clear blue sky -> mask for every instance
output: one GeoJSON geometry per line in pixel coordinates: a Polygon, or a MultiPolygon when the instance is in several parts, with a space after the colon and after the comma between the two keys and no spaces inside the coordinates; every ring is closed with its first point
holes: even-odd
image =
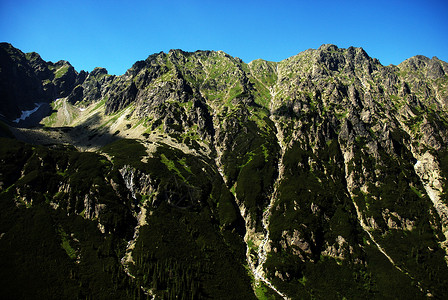
{"type": "Polygon", "coordinates": [[[62,59],[67,60],[78,70],[91,71],[95,66],[106,67],[111,74],[122,75],[135,61],[145,59],[151,54],[172,49],[182,49],[186,51],[205,50],[222,50],[247,62],[260,58],[273,61],[279,61],[310,48],[316,48],[325,43],[331,43],[343,48],[351,46],[363,47],[370,56],[378,58],[383,65],[398,64],[407,58],[419,54],[448,61],[448,0],[396,1],[392,0],[380,1],[325,1],[321,0],[293,1],[280,0],[260,1],[231,1],[129,0],[125,1],[85,0],[71,1],[57,0],[0,0],[0,41],[9,43],[25,52],[37,51],[43,58],[54,62],[62,59]]]}

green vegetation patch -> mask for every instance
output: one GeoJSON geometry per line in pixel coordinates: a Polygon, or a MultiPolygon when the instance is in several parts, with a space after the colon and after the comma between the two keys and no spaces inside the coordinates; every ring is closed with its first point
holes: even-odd
{"type": "Polygon", "coordinates": [[[69,65],[65,65],[56,70],[54,79],[57,79],[62,77],[67,73],[69,69],[69,65]]]}
{"type": "Polygon", "coordinates": [[[77,255],[75,249],[73,249],[70,243],[71,240],[68,235],[63,229],[61,226],[58,231],[61,238],[61,247],[65,250],[67,254],[71,259],[75,259],[77,255]]]}

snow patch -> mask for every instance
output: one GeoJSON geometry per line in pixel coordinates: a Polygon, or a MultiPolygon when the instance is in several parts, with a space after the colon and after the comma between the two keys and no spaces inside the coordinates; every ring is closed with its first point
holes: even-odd
{"type": "Polygon", "coordinates": [[[23,111],[21,112],[21,116],[13,121],[13,122],[18,123],[21,121],[25,120],[27,118],[32,114],[38,110],[44,103],[35,103],[36,107],[35,108],[31,110],[23,111]]]}
{"type": "Polygon", "coordinates": [[[420,166],[422,162],[419,160],[418,159],[415,165],[414,164],[414,169],[418,169],[420,166]]]}

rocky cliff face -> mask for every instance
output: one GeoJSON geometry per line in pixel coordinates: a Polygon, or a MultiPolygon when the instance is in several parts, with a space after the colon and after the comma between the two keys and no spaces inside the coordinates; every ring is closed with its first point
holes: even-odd
{"type": "MultiPolygon", "coordinates": [[[[278,63],[259,60],[247,64],[222,52],[204,51],[189,53],[178,50],[156,54],[136,63],[123,76],[110,76],[105,69],[77,73],[69,67],[65,79],[57,80],[46,63],[35,54],[20,54],[29,77],[47,89],[23,90],[31,95],[49,95],[60,100],[53,105],[58,111],[43,121],[48,127],[39,133],[58,132],[52,142],[63,141],[97,153],[80,153],[72,148],[37,148],[5,139],[1,159],[18,163],[2,167],[1,204],[18,215],[49,216],[50,243],[69,258],[59,257],[70,279],[64,283],[81,295],[99,295],[100,290],[92,286],[81,288],[90,278],[83,264],[92,259],[97,267],[93,274],[100,274],[109,292],[144,297],[283,298],[359,298],[446,297],[448,244],[448,204],[447,199],[448,143],[448,64],[435,58],[413,57],[396,66],[383,66],[360,48],[340,49],[333,45],[324,45],[316,50],[311,49],[278,63]],[[109,250],[94,259],[88,241],[109,250]],[[75,242],[83,230],[92,233],[84,242],[75,242]],[[105,242],[93,242],[96,235],[104,237],[105,242]],[[42,181],[53,183],[44,188],[42,181]],[[59,124],[67,125],[60,131],[59,124]]],[[[2,227],[2,251],[9,254],[14,237],[17,222],[9,219],[2,227]]],[[[1,68],[4,75],[16,67],[14,58],[3,59],[11,64],[1,68]]],[[[4,86],[1,90],[14,96],[14,89],[4,86]]],[[[3,45],[12,53],[21,53],[3,45]]]]}
{"type": "Polygon", "coordinates": [[[70,64],[66,61],[60,61],[56,63],[46,62],[35,52],[25,54],[11,45],[6,43],[0,43],[0,65],[3,67],[0,71],[0,99],[1,103],[0,112],[3,121],[12,121],[20,117],[21,111],[25,111],[33,109],[36,103],[49,103],[59,97],[66,97],[73,88],[76,82],[85,73],[78,74],[70,64]]]}

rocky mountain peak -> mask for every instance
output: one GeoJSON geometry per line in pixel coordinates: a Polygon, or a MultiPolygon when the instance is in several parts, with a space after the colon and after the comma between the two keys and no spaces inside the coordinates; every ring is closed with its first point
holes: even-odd
{"type": "Polygon", "coordinates": [[[107,69],[99,67],[96,67],[93,71],[88,74],[93,77],[98,77],[102,75],[107,75],[108,73],[107,69]]]}
{"type": "Polygon", "coordinates": [[[406,60],[399,65],[400,69],[406,70],[406,71],[415,73],[424,72],[423,76],[428,77],[431,79],[436,79],[444,77],[448,72],[448,67],[447,63],[440,60],[436,57],[430,59],[427,57],[421,55],[417,55],[406,60]]]}
{"type": "Polygon", "coordinates": [[[337,51],[339,49],[336,45],[332,44],[323,44],[316,50],[323,51],[337,51]]]}

